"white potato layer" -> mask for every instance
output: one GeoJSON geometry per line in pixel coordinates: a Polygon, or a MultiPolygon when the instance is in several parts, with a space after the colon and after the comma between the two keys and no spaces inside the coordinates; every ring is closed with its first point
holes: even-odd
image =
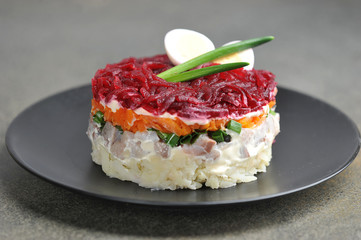
{"type": "Polygon", "coordinates": [[[214,189],[230,187],[242,182],[249,182],[257,179],[254,175],[258,172],[265,172],[273,154],[271,148],[275,137],[279,131],[279,114],[269,115],[264,123],[253,129],[242,129],[241,135],[229,130],[226,132],[232,136],[232,141],[217,144],[205,134],[201,135],[193,145],[184,145],[172,148],[159,140],[157,135],[154,131],[150,131],[133,133],[126,131],[122,134],[108,122],[101,132],[99,128],[91,119],[87,133],[93,148],[92,157],[94,162],[102,166],[103,171],[109,176],[122,180],[135,182],[143,187],[155,189],[167,189],[174,190],[179,188],[198,189],[204,185],[214,189]]]}

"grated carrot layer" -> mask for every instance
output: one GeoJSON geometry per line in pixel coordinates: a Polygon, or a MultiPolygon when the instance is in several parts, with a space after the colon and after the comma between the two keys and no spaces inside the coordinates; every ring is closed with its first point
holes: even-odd
{"type": "MultiPolygon", "coordinates": [[[[188,125],[180,119],[176,117],[175,119],[167,118],[163,118],[155,116],[141,115],[137,114],[131,109],[120,108],[114,113],[110,108],[106,106],[105,107],[98,101],[92,98],[92,108],[91,112],[93,116],[97,111],[101,111],[104,115],[104,120],[111,122],[115,126],[121,126],[123,130],[134,132],[140,132],[145,131],[150,128],[153,128],[165,133],[174,133],[179,136],[187,135],[198,129],[200,130],[215,131],[219,129],[224,129],[227,124],[231,119],[215,119],[206,124],[202,125],[198,124],[188,125]]],[[[254,128],[263,123],[267,116],[268,112],[264,112],[259,115],[251,117],[246,117],[239,119],[232,119],[242,124],[242,128],[254,128]]],[[[275,101],[271,101],[268,106],[271,108],[275,105],[275,101]]]]}

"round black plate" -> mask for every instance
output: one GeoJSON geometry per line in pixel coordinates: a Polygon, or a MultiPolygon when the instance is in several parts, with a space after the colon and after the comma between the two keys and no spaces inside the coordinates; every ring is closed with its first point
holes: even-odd
{"type": "Polygon", "coordinates": [[[49,181],[79,192],[102,198],[123,202],[151,205],[168,206],[191,206],[241,203],[276,197],[298,191],[313,186],[326,180],[340,172],[348,166],[356,156],[360,147],[360,134],[354,123],[345,115],[333,107],[321,101],[303,94],[280,87],[277,99],[277,110],[281,116],[281,132],[276,139],[273,149],[273,157],[270,165],[265,173],[258,174],[258,180],[250,183],[245,183],[226,189],[215,190],[204,188],[198,190],[154,191],[140,187],[136,184],[107,177],[102,171],[100,166],[93,163],[90,156],[91,148],[90,142],[85,134],[87,128],[92,96],[90,86],[83,86],[47,98],[30,107],[20,114],[12,123],[7,131],[6,142],[9,151],[18,164],[33,173],[49,181]]]}

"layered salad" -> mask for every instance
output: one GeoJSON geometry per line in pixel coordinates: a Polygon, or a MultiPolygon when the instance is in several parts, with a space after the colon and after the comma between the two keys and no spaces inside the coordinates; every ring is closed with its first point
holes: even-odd
{"type": "Polygon", "coordinates": [[[177,29],[168,33],[165,38],[166,54],[142,58],[127,58],[98,70],[92,80],[92,90],[93,94],[91,114],[87,134],[92,144],[92,160],[100,165],[106,175],[125,181],[131,181],[143,187],[159,190],[196,189],[206,186],[214,189],[230,187],[242,182],[249,182],[257,179],[256,172],[265,172],[272,156],[272,145],[276,136],[279,132],[279,114],[275,112],[277,88],[274,74],[265,70],[254,70],[253,65],[254,59],[253,52],[249,58],[251,48],[272,40],[272,37],[267,37],[233,42],[219,48],[204,48],[203,35],[193,31],[182,29],[177,29]],[[175,50],[170,47],[176,46],[175,50]]]}

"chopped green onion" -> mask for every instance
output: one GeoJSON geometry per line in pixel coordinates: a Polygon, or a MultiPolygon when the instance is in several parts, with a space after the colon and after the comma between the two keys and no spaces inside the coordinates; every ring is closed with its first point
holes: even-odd
{"type": "Polygon", "coordinates": [[[167,134],[169,133],[164,133],[156,129],[151,128],[147,130],[150,131],[155,131],[157,134],[159,138],[172,147],[178,146],[179,145],[179,141],[180,137],[177,135],[173,133],[167,134]]]}
{"type": "Polygon", "coordinates": [[[178,146],[179,145],[178,141],[179,142],[180,137],[175,134],[167,134],[167,138],[166,138],[165,142],[171,146],[172,147],[178,146]]]}
{"type": "Polygon", "coordinates": [[[151,128],[147,130],[150,131],[155,131],[160,139],[169,145],[173,147],[180,146],[178,145],[185,144],[193,144],[198,138],[201,134],[204,134],[208,131],[204,130],[204,131],[197,130],[194,132],[190,134],[183,136],[179,136],[173,133],[167,134],[169,133],[164,133],[156,129],[151,128]]]}
{"type": "Polygon", "coordinates": [[[204,134],[208,131],[204,130],[199,130],[197,131],[196,129],[196,131],[192,133],[192,137],[193,136],[190,142],[190,144],[196,143],[195,142],[199,137],[201,134],[204,134]]]}
{"type": "Polygon", "coordinates": [[[114,126],[122,133],[124,132],[121,126],[117,125],[118,126],[114,126]]]}
{"type": "Polygon", "coordinates": [[[220,142],[224,142],[223,132],[221,130],[217,130],[217,131],[211,133],[211,138],[217,142],[219,143],[220,142]]]}
{"type": "Polygon", "coordinates": [[[231,140],[231,136],[224,131],[225,130],[219,130],[215,131],[210,131],[208,132],[208,136],[214,140],[218,143],[225,142],[230,142],[231,140]]]}
{"type": "Polygon", "coordinates": [[[274,115],[272,116],[276,115],[276,112],[274,110],[270,109],[269,114],[274,115]]]}
{"type": "Polygon", "coordinates": [[[237,122],[233,120],[230,120],[227,125],[226,127],[231,130],[235,132],[240,133],[242,129],[242,124],[237,122]]]}
{"type": "Polygon", "coordinates": [[[147,130],[150,131],[155,131],[160,139],[172,147],[176,147],[183,144],[193,144],[199,137],[202,134],[208,133],[209,137],[214,140],[218,143],[223,142],[230,142],[232,137],[223,130],[212,131],[200,130],[196,130],[192,133],[184,136],[179,136],[173,133],[167,134],[169,133],[164,133],[156,129],[151,128],[147,130]]]}
{"type": "Polygon", "coordinates": [[[100,125],[100,129],[102,129],[103,128],[105,124],[104,115],[101,111],[97,111],[93,116],[93,121],[100,125]]]}
{"type": "Polygon", "coordinates": [[[265,37],[257,38],[246,40],[232,44],[220,47],[212,51],[208,52],[190,60],[158,74],[158,77],[165,79],[165,80],[173,75],[178,74],[198,66],[204,63],[206,63],[218,58],[237,52],[247,49],[252,48],[272,40],[275,38],[272,36],[267,36],[265,37]]]}
{"type": "Polygon", "coordinates": [[[155,131],[160,139],[164,141],[165,141],[165,140],[167,136],[167,134],[160,131],[156,129],[151,128],[147,130],[150,131],[155,131]]]}
{"type": "Polygon", "coordinates": [[[239,62],[235,63],[231,63],[219,65],[212,66],[198,69],[185,72],[175,75],[170,76],[164,79],[167,81],[170,82],[181,82],[190,80],[204,76],[205,76],[217,73],[231,70],[243,67],[249,65],[249,63],[243,62],[239,62]]]}
{"type": "Polygon", "coordinates": [[[201,134],[205,134],[207,132],[206,130],[200,131],[201,130],[196,130],[196,131],[190,134],[180,137],[179,145],[180,144],[191,144],[195,143],[195,142],[199,137],[201,134]]]}
{"type": "Polygon", "coordinates": [[[98,122],[96,123],[102,123],[100,122],[104,121],[104,115],[101,111],[97,111],[94,115],[93,117],[94,121],[98,122]]]}
{"type": "Polygon", "coordinates": [[[215,131],[210,131],[208,132],[208,136],[214,140],[218,143],[223,142],[230,142],[231,140],[231,136],[224,131],[225,130],[219,130],[215,131]]]}
{"type": "Polygon", "coordinates": [[[180,139],[180,144],[190,144],[193,138],[192,134],[187,134],[189,135],[182,136],[180,139]]]}

